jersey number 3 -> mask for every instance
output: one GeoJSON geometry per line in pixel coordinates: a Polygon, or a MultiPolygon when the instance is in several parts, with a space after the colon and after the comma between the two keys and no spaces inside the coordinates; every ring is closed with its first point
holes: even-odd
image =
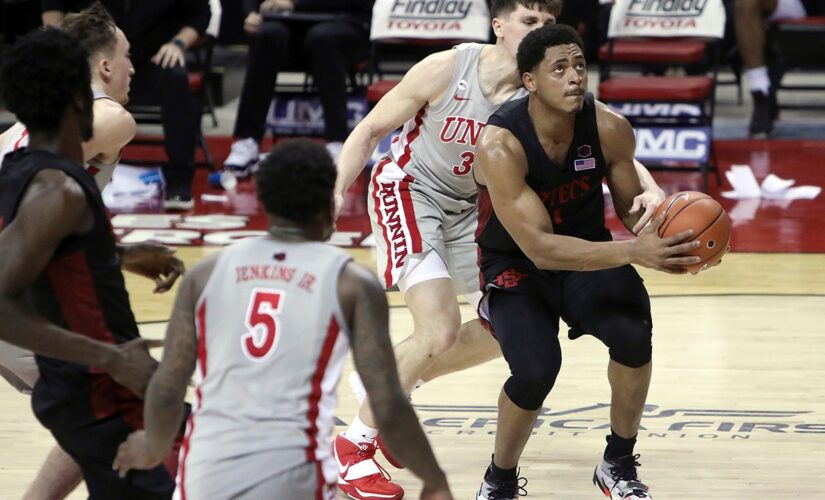
{"type": "Polygon", "coordinates": [[[458,176],[463,176],[468,174],[472,171],[474,159],[474,153],[471,151],[465,151],[459,156],[462,160],[461,165],[454,165],[452,168],[454,174],[458,176]]]}
{"type": "Polygon", "coordinates": [[[252,361],[265,361],[277,348],[280,332],[280,326],[279,317],[283,296],[283,292],[279,290],[255,288],[252,292],[245,320],[247,331],[241,338],[241,346],[245,356],[252,361]]]}

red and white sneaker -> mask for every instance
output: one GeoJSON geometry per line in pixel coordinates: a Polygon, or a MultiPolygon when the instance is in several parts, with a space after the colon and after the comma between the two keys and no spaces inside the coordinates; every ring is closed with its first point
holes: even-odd
{"type": "MultiPolygon", "coordinates": [[[[353,371],[349,377],[349,381],[351,389],[359,405],[363,404],[366,397],[366,391],[357,372],[353,371]]],[[[406,467],[392,455],[388,448],[383,445],[380,434],[376,438],[376,448],[380,450],[388,462],[394,467],[400,469],[405,469],[406,467]]],[[[411,396],[408,396],[408,400],[411,400],[411,396]]],[[[416,385],[416,390],[419,386],[421,385],[416,385]]]]}
{"type": "Polygon", "coordinates": [[[374,459],[376,448],[374,444],[363,443],[357,444],[346,438],[343,434],[338,434],[333,445],[333,450],[337,463],[339,476],[338,481],[338,487],[349,497],[358,500],[398,500],[404,497],[404,490],[400,486],[390,482],[391,477],[374,459]]]}
{"type": "Polygon", "coordinates": [[[382,441],[380,434],[376,438],[376,448],[380,450],[387,461],[394,467],[398,469],[405,469],[406,467],[391,454],[390,450],[386,447],[382,441]]]}

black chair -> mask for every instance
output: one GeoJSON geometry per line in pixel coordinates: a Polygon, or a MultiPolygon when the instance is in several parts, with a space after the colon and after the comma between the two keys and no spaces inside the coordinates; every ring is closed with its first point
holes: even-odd
{"type": "MultiPolygon", "coordinates": [[[[820,72],[825,70],[825,59],[821,51],[825,43],[825,16],[796,19],[781,20],[771,26],[770,35],[779,59],[778,64],[785,71],[815,71],[820,72]]],[[[796,92],[817,93],[821,96],[825,89],[825,83],[821,83],[799,84],[785,84],[780,81],[777,85],[777,93],[791,91],[796,92]]],[[[782,98],[778,99],[780,109],[825,109],[825,101],[801,104],[782,104],[782,98]]]]}

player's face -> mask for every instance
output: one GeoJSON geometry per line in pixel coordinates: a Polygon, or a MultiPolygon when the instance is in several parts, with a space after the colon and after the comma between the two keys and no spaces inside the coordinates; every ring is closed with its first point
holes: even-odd
{"type": "Polygon", "coordinates": [[[544,58],[534,71],[524,75],[524,81],[526,88],[547,107],[567,113],[576,113],[582,109],[585,94],[587,87],[587,73],[585,60],[581,48],[576,44],[566,44],[551,47],[546,49],[544,58]]]}
{"type": "Polygon", "coordinates": [[[109,62],[110,70],[110,78],[108,91],[111,97],[121,104],[127,104],[131,80],[134,70],[130,57],[130,45],[123,32],[117,27],[116,32],[117,44],[109,62]]]}
{"type": "Polygon", "coordinates": [[[520,43],[525,36],[531,31],[543,26],[556,24],[556,19],[554,15],[546,11],[538,10],[538,5],[533,9],[529,9],[519,4],[518,7],[508,15],[498,18],[493,19],[493,26],[496,36],[512,56],[515,58],[520,43]]]}

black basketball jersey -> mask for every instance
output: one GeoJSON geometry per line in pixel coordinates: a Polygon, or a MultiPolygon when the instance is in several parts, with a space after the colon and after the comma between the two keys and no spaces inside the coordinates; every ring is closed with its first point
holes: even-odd
{"type": "MultiPolygon", "coordinates": [[[[76,333],[107,343],[121,343],[138,337],[138,329],[131,309],[120,266],[120,260],[115,251],[115,241],[110,221],[93,176],[79,165],[47,151],[21,149],[7,155],[0,170],[0,231],[15,219],[20,201],[35,175],[43,169],[61,170],[80,184],[94,215],[94,226],[88,234],[69,236],[60,242],[47,266],[35,282],[22,294],[22,299],[28,306],[51,322],[76,333]]],[[[37,355],[36,359],[41,376],[33,391],[33,409],[43,423],[52,415],[64,415],[66,410],[73,412],[75,425],[91,419],[101,419],[116,413],[125,413],[138,419],[142,406],[140,400],[129,391],[113,381],[110,376],[97,369],[37,355]]]]}
{"type": "MultiPolygon", "coordinates": [[[[555,234],[572,236],[592,241],[611,241],[611,234],[605,226],[602,182],[606,173],[606,163],[600,146],[594,97],[589,92],[585,97],[582,110],[576,115],[574,136],[563,163],[558,165],[548,157],[540,142],[528,112],[529,96],[503,104],[490,118],[486,124],[509,129],[520,142],[525,152],[528,164],[526,183],[540,197],[551,218],[555,234]]],[[[485,186],[479,186],[479,222],[476,234],[476,239],[481,252],[482,268],[486,254],[494,254],[525,258],[524,254],[500,222],[493,209],[488,191],[485,186]]]]}

